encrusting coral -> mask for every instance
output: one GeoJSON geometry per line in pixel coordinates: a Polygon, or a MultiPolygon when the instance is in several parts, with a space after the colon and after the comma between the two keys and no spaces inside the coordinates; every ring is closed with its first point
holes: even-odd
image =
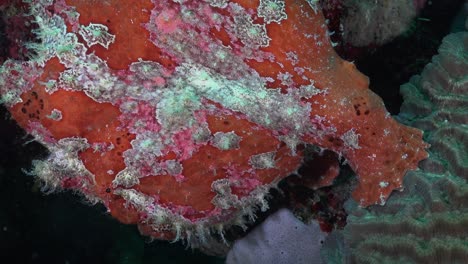
{"type": "Polygon", "coordinates": [[[401,188],[403,177],[408,170],[416,169],[418,162],[427,157],[421,131],[400,124],[390,117],[380,98],[368,89],[368,80],[350,63],[339,58],[332,48],[324,19],[314,1],[276,0],[205,0],[201,1],[181,0],[116,0],[106,1],[60,0],[54,1],[30,1],[30,15],[34,17],[36,41],[26,44],[32,55],[29,61],[7,60],[0,69],[0,95],[17,122],[51,151],[48,159],[35,162],[35,172],[51,190],[61,188],[78,190],[90,201],[104,203],[111,215],[124,223],[138,224],[143,233],[159,239],[186,239],[193,247],[223,239],[223,230],[228,226],[245,224],[247,215],[253,218],[256,207],[264,210],[268,207],[265,198],[269,188],[298,168],[302,160],[301,144],[306,143],[334,151],[346,159],[360,180],[352,196],[363,206],[383,204],[393,190],[401,188]]]}

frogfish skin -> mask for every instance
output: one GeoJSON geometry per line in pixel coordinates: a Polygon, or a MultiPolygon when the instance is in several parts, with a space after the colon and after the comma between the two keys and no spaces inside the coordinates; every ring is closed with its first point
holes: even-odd
{"type": "Polygon", "coordinates": [[[138,225],[142,233],[158,239],[185,239],[193,245],[208,241],[211,233],[221,236],[227,227],[244,224],[257,208],[269,208],[265,198],[269,189],[301,165],[303,155],[300,145],[311,144],[336,152],[345,159],[357,175],[359,182],[352,196],[362,206],[383,204],[393,190],[402,188],[402,179],[406,172],[417,168],[417,162],[427,157],[421,131],[397,123],[386,110],[381,99],[368,88],[368,79],[356,69],[353,63],[341,59],[335,52],[321,11],[312,0],[114,0],[102,1],[80,0],[35,0],[30,2],[30,13],[34,20],[36,41],[25,44],[32,54],[29,61],[8,60],[0,67],[0,92],[15,121],[51,151],[47,159],[34,162],[34,172],[49,189],[72,189],[81,193],[90,201],[104,204],[112,216],[124,223],[138,225]]]}

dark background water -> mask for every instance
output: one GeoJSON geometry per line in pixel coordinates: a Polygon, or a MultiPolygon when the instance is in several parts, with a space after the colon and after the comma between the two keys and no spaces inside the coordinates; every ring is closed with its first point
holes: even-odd
{"type": "MultiPolygon", "coordinates": [[[[10,118],[5,108],[0,105],[0,263],[7,263],[177,263],[223,263],[223,259],[206,256],[199,252],[187,249],[180,243],[171,243],[160,241],[149,242],[139,234],[135,226],[123,225],[110,217],[102,205],[90,206],[84,203],[80,197],[69,192],[54,193],[47,196],[41,192],[33,177],[28,175],[27,171],[31,166],[31,160],[45,157],[48,153],[41,145],[31,140],[10,118]]],[[[418,74],[436,52],[442,38],[451,30],[453,19],[464,1],[449,1],[439,0],[426,7],[420,15],[425,20],[415,20],[412,31],[355,61],[360,70],[371,79],[371,88],[381,96],[392,114],[397,114],[401,103],[401,99],[398,92],[400,85],[408,81],[412,75],[418,74]]],[[[0,36],[0,48],[7,45],[0,36]]]]}

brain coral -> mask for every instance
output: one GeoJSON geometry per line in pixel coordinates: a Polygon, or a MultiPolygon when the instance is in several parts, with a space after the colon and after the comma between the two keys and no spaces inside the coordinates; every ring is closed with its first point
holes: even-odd
{"type": "Polygon", "coordinates": [[[401,125],[390,117],[379,97],[368,89],[368,80],[350,63],[339,58],[332,48],[324,18],[313,1],[275,0],[202,0],[134,0],[88,1],[82,0],[30,1],[29,14],[34,17],[36,41],[24,44],[32,53],[29,61],[8,60],[0,67],[0,94],[15,120],[51,151],[48,159],[35,162],[34,172],[49,189],[74,189],[93,202],[105,204],[111,215],[124,223],[137,223],[142,233],[161,239],[186,239],[193,247],[222,239],[225,227],[243,224],[254,217],[254,210],[268,208],[265,197],[269,188],[298,168],[302,160],[301,144],[310,143],[331,150],[344,157],[359,177],[359,183],[352,196],[363,206],[383,204],[392,191],[401,187],[403,175],[427,155],[420,130],[401,125]]]}
{"type": "Polygon", "coordinates": [[[465,31],[445,37],[437,55],[425,68],[421,75],[413,77],[409,82],[401,87],[404,101],[399,118],[404,122],[425,131],[425,138],[431,145],[429,158],[420,163],[421,170],[409,172],[404,181],[405,190],[391,196],[384,207],[358,208],[350,204],[348,210],[348,223],[343,232],[336,232],[328,242],[327,249],[323,251],[326,260],[335,263],[468,263],[468,159],[468,108],[468,33],[465,31]]]}

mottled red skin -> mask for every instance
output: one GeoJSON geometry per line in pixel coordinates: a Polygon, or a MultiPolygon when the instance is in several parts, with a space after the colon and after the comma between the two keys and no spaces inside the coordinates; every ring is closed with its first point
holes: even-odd
{"type": "MultiPolygon", "coordinates": [[[[380,98],[368,90],[368,79],[357,71],[353,64],[339,58],[329,43],[323,25],[324,19],[320,12],[316,14],[310,9],[305,19],[297,0],[288,0],[286,4],[288,19],[279,24],[274,23],[267,25],[268,35],[272,39],[269,46],[261,49],[276,55],[276,63],[251,61],[245,61],[262,76],[276,79],[269,86],[285,88],[277,78],[278,73],[287,71],[292,75],[296,86],[309,83],[293,70],[298,66],[322,70],[318,72],[307,70],[302,74],[315,81],[315,86],[328,91],[302,101],[312,103],[313,110],[310,115],[310,121],[320,127],[336,127],[336,132],[322,135],[306,134],[301,140],[342,154],[359,176],[360,182],[352,196],[364,206],[372,205],[386,199],[393,190],[401,187],[402,178],[407,170],[416,168],[418,161],[426,157],[420,131],[404,126],[389,118],[380,98]],[[340,136],[351,129],[359,134],[359,149],[346,148],[340,136]],[[297,65],[292,65],[283,53],[292,49],[299,55],[297,65]],[[303,35],[317,33],[323,45],[317,46],[303,35]],[[389,182],[385,188],[378,188],[381,181],[389,182]],[[392,133],[385,137],[382,133],[385,128],[392,133]],[[368,157],[374,154],[378,156],[372,162],[368,157]],[[405,152],[409,156],[404,160],[399,159],[405,152]],[[324,120],[317,120],[320,115],[324,120]]],[[[61,90],[49,95],[39,83],[43,80],[56,78],[64,68],[57,60],[51,59],[44,67],[44,74],[36,83],[35,87],[22,95],[23,103],[12,106],[11,113],[21,126],[27,129],[35,122],[40,122],[50,133],[54,140],[74,136],[86,138],[89,143],[108,142],[118,146],[104,154],[88,149],[79,153],[84,165],[95,177],[94,189],[84,191],[99,196],[114,217],[125,223],[138,223],[143,233],[164,239],[174,238],[171,232],[155,232],[139,220],[144,218],[136,209],[125,204],[124,199],[107,191],[112,188],[113,175],[108,175],[107,170],[119,171],[126,167],[121,153],[131,148],[130,142],[136,137],[120,124],[118,107],[108,103],[97,103],[83,93],[61,90]],[[61,109],[63,118],[53,122],[44,117],[54,109],[61,109]]],[[[293,155],[288,147],[274,136],[274,132],[248,121],[243,115],[224,113],[219,114],[207,116],[211,132],[232,131],[243,137],[239,149],[223,151],[209,145],[203,146],[189,158],[182,161],[185,180],[179,183],[174,176],[162,175],[142,178],[135,189],[151,196],[157,196],[159,204],[168,208],[179,207],[192,208],[182,213],[184,217],[193,221],[207,217],[215,208],[211,201],[215,195],[210,186],[214,180],[227,177],[227,165],[234,164],[241,171],[249,169],[249,156],[259,153],[278,150],[276,168],[260,170],[242,176],[267,184],[286,176],[300,165],[302,158],[300,153],[293,155]],[[213,173],[212,167],[217,168],[217,173],[213,173]]],[[[177,66],[174,59],[148,40],[149,33],[140,25],[149,20],[149,14],[152,4],[149,0],[127,1],[102,1],[66,0],[67,4],[75,6],[80,15],[79,24],[98,23],[106,25],[117,38],[108,50],[98,45],[88,49],[106,61],[109,67],[115,71],[125,69],[139,58],[159,62],[170,70],[177,66]]],[[[228,35],[213,28],[211,37],[229,43],[228,35]]],[[[259,1],[247,0],[236,0],[242,7],[255,9],[259,1]]],[[[249,196],[248,187],[232,191],[240,197],[249,196]]],[[[169,153],[160,160],[175,158],[173,153],[169,153]]],[[[213,11],[225,15],[222,10],[213,7],[213,11]]],[[[229,213],[225,212],[223,216],[229,221],[229,213]]],[[[70,183],[63,184],[67,187],[74,186],[70,183]]],[[[67,30],[73,31],[71,23],[67,30]]]]}
{"type": "MultiPolygon", "coordinates": [[[[50,133],[55,140],[70,137],[78,137],[87,138],[89,143],[106,142],[116,145],[115,149],[104,153],[96,152],[92,149],[81,152],[80,156],[88,170],[95,175],[96,187],[92,192],[98,195],[110,209],[110,213],[124,223],[137,223],[138,215],[131,207],[123,208],[123,199],[106,192],[106,188],[112,188],[112,181],[114,176],[107,174],[108,170],[120,171],[126,167],[122,155],[123,151],[131,148],[130,141],[134,139],[134,135],[121,128],[118,120],[119,112],[118,108],[110,104],[96,102],[81,92],[59,91],[49,95],[42,87],[38,85],[22,96],[24,103],[16,105],[10,110],[20,126],[28,128],[30,122],[39,121],[50,133]],[[44,117],[54,109],[62,109],[62,120],[56,122],[44,117]]],[[[186,180],[181,183],[177,182],[173,176],[167,175],[160,175],[142,178],[140,184],[135,188],[149,195],[158,194],[162,204],[172,204],[184,206],[189,206],[198,211],[211,210],[215,208],[211,201],[215,194],[211,189],[211,182],[225,177],[226,169],[221,169],[230,163],[237,164],[239,170],[249,168],[248,159],[251,155],[278,149],[278,168],[262,170],[255,175],[256,179],[266,184],[271,182],[278,177],[285,176],[299,166],[301,159],[299,155],[291,157],[289,148],[278,140],[267,129],[261,129],[254,123],[238,118],[233,115],[224,116],[209,116],[208,121],[209,127],[212,132],[227,132],[234,131],[243,137],[239,150],[222,151],[209,145],[203,147],[189,159],[183,161],[184,173],[186,180]],[[217,174],[209,179],[205,176],[213,174],[209,166],[218,168],[217,174]]],[[[50,60],[44,68],[48,74],[47,79],[55,78],[64,67],[56,60],[50,60]]],[[[185,217],[195,219],[202,215],[192,214],[185,217]]],[[[168,154],[165,158],[170,159],[174,157],[168,154]]],[[[234,193],[243,196],[234,189],[234,193]]],[[[45,77],[37,81],[45,81],[45,77]]]]}

